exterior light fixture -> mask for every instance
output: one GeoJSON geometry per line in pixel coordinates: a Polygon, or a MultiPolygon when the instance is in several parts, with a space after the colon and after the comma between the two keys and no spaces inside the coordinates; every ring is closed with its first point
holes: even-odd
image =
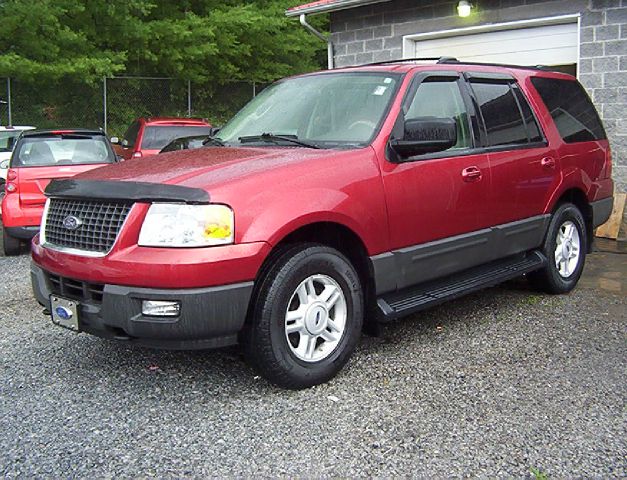
{"type": "Polygon", "coordinates": [[[472,4],[467,0],[460,0],[457,6],[457,11],[459,16],[464,18],[467,17],[471,14],[472,4]]]}

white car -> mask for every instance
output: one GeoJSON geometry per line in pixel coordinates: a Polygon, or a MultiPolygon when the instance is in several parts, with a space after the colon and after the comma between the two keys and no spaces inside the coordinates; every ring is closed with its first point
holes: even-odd
{"type": "Polygon", "coordinates": [[[8,169],[8,163],[12,153],[12,151],[17,139],[22,132],[23,131],[36,129],[32,126],[0,126],[0,185],[5,183],[8,169]]]}

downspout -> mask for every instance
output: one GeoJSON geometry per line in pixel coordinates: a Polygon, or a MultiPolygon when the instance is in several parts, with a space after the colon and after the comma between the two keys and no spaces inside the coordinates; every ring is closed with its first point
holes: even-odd
{"type": "Polygon", "coordinates": [[[328,65],[328,69],[334,69],[334,53],[333,44],[331,40],[326,37],[320,32],[316,30],[313,26],[308,23],[306,18],[306,14],[300,14],[300,22],[302,26],[303,26],[313,34],[321,40],[327,43],[328,65]]]}

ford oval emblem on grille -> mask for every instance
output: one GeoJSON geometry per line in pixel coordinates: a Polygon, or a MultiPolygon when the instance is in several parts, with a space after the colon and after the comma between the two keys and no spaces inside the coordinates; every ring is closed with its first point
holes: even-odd
{"type": "Polygon", "coordinates": [[[77,229],[81,226],[83,222],[78,218],[72,215],[68,215],[63,219],[62,223],[65,228],[72,231],[77,229]]]}

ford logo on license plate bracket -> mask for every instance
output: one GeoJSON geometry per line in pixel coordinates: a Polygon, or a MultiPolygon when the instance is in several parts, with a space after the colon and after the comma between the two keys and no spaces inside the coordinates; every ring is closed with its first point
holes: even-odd
{"type": "Polygon", "coordinates": [[[60,297],[55,295],[51,295],[50,300],[52,321],[57,325],[70,329],[77,332],[79,331],[78,312],[78,304],[73,300],[60,297]]]}

